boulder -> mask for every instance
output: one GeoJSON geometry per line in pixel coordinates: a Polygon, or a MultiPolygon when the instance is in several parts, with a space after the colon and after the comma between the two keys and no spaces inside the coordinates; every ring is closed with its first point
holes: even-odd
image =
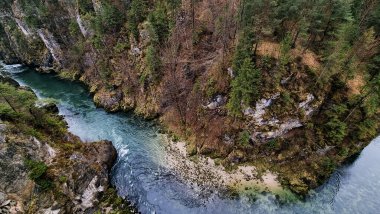
{"type": "Polygon", "coordinates": [[[19,87],[20,86],[18,82],[11,78],[2,74],[0,74],[0,82],[3,83],[7,83],[15,87],[19,87]]]}
{"type": "Polygon", "coordinates": [[[221,106],[225,104],[226,100],[226,98],[221,95],[217,95],[217,96],[213,98],[212,102],[211,102],[208,104],[206,106],[207,109],[214,110],[221,106]]]}
{"type": "Polygon", "coordinates": [[[112,91],[112,92],[104,90],[101,90],[94,95],[94,100],[95,104],[99,107],[103,107],[106,110],[110,112],[115,112],[120,110],[121,109],[121,105],[120,105],[123,98],[123,96],[121,92],[116,91],[112,91]]]}
{"type": "Polygon", "coordinates": [[[39,108],[44,109],[48,112],[53,113],[58,113],[59,111],[59,110],[56,104],[57,102],[53,99],[40,99],[36,101],[35,106],[39,108]]]}

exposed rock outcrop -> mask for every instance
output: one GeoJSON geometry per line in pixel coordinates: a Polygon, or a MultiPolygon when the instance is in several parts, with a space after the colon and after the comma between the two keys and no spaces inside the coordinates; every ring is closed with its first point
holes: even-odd
{"type": "MultiPolygon", "coordinates": [[[[158,118],[169,131],[190,141],[195,152],[221,158],[227,162],[265,162],[265,167],[276,168],[283,184],[300,187],[296,192],[305,194],[309,188],[315,188],[332,173],[329,163],[338,166],[351,156],[362,150],[378,132],[379,109],[368,111],[367,106],[380,107],[370,100],[377,99],[377,85],[366,86],[375,82],[377,72],[367,70],[378,66],[374,56],[379,54],[378,28],[371,23],[362,23],[376,18],[373,13],[378,6],[369,7],[372,12],[365,11],[367,18],[347,23],[347,19],[341,16],[347,12],[336,13],[338,17],[333,24],[327,19],[318,20],[322,26],[336,25],[322,31],[314,29],[313,19],[304,19],[301,14],[317,11],[327,6],[326,2],[318,1],[308,4],[306,12],[298,14],[276,14],[294,4],[301,8],[302,2],[272,4],[268,2],[255,6],[257,12],[240,13],[250,1],[172,1],[164,4],[160,1],[129,1],[121,0],[105,1],[97,0],[75,1],[33,1],[10,0],[1,2],[0,15],[0,57],[9,63],[23,63],[44,72],[53,71],[71,80],[80,80],[89,87],[97,105],[109,111],[130,110],[147,118],[158,118]],[[354,23],[365,24],[354,28],[361,30],[355,34],[355,39],[337,35],[341,26],[354,23]],[[251,63],[246,72],[241,72],[244,58],[251,63]],[[239,21],[245,20],[250,26],[245,29],[239,21]],[[337,45],[338,51],[328,46],[337,43],[349,45],[337,45]],[[327,146],[334,146],[322,153],[317,152],[327,146]],[[304,20],[303,28],[296,20],[304,20]],[[368,66],[371,60],[377,66],[368,66]],[[237,20],[236,14],[243,16],[237,20]],[[280,21],[273,17],[282,17],[280,21]],[[366,142],[358,146],[357,142],[366,142]]],[[[346,6],[357,11],[365,9],[346,6]]]]}
{"type": "Polygon", "coordinates": [[[32,105],[37,99],[34,94],[19,87],[7,78],[0,78],[1,93],[0,104],[4,110],[8,104],[11,108],[0,112],[0,140],[0,213],[93,213],[97,211],[103,212],[122,209],[127,213],[134,213],[133,208],[129,207],[128,203],[119,203],[115,206],[111,203],[109,197],[118,197],[110,185],[109,174],[118,154],[110,141],[104,141],[89,143],[82,143],[79,138],[67,132],[66,125],[57,114],[57,109],[51,103],[47,106],[40,106],[32,105]],[[12,108],[17,114],[11,113],[12,108]]]}

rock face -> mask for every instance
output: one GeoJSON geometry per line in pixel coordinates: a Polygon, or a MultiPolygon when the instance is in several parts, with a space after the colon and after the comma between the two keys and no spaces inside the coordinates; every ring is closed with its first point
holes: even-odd
{"type": "Polygon", "coordinates": [[[14,203],[7,207],[8,211],[15,211],[21,213],[31,211],[34,213],[43,213],[47,210],[58,213],[83,213],[87,210],[95,208],[100,199],[100,194],[109,187],[108,173],[116,157],[116,151],[110,142],[100,142],[92,144],[85,144],[80,150],[73,153],[69,158],[58,149],[52,148],[47,144],[27,135],[20,135],[16,137],[10,133],[0,133],[1,138],[5,138],[5,142],[2,142],[0,146],[0,159],[2,160],[0,164],[0,195],[2,195],[1,204],[9,200],[14,203]],[[54,190],[42,190],[28,177],[29,170],[25,163],[25,158],[31,158],[38,161],[48,163],[47,177],[52,179],[57,178],[61,181],[54,183],[54,190]],[[30,210],[30,204],[35,203],[32,210],[30,210]],[[54,191],[58,191],[61,195],[57,195],[54,191]]]}
{"type": "MultiPolygon", "coordinates": [[[[147,118],[159,118],[167,129],[177,135],[190,139],[197,152],[223,158],[227,163],[232,155],[234,162],[265,162],[268,167],[277,167],[277,172],[283,176],[283,183],[301,187],[299,193],[306,193],[307,187],[315,188],[332,173],[330,165],[338,166],[351,156],[361,151],[377,133],[380,111],[368,111],[357,106],[368,106],[371,99],[363,99],[367,104],[353,104],[360,100],[349,91],[365,92],[360,76],[369,77],[377,72],[366,72],[369,55],[378,54],[378,47],[369,49],[363,52],[354,47],[370,47],[368,38],[375,39],[373,30],[379,28],[369,26],[356,41],[349,61],[353,60],[351,67],[363,66],[352,84],[342,81],[352,77],[342,70],[344,66],[331,66],[322,61],[321,50],[328,50],[332,48],[318,46],[337,42],[334,32],[328,32],[326,38],[312,29],[306,31],[309,36],[296,37],[293,46],[283,55],[284,36],[296,30],[288,24],[294,17],[283,18],[287,22],[276,22],[262,26],[254,26],[250,29],[258,32],[260,38],[255,47],[255,68],[260,71],[260,83],[254,87],[260,92],[252,103],[232,103],[234,80],[239,80],[239,70],[233,62],[239,46],[240,36],[246,35],[235,18],[244,2],[238,0],[196,1],[192,13],[188,1],[176,1],[166,4],[150,0],[145,5],[138,1],[115,0],[51,1],[2,0],[0,4],[0,57],[8,63],[23,63],[43,72],[55,71],[62,77],[79,80],[88,86],[96,104],[109,111],[130,110],[147,118]],[[236,118],[230,113],[233,106],[242,107],[241,118],[236,118]],[[321,156],[317,151],[327,146],[333,146],[321,156]],[[249,135],[251,144],[240,137],[249,135]],[[327,72],[325,69],[337,69],[342,71],[327,72]],[[315,47],[303,46],[314,42],[315,47]]],[[[274,14],[280,11],[278,7],[288,5],[284,3],[274,4],[269,3],[256,6],[274,14]]],[[[325,2],[314,3],[310,11],[318,10],[325,2]]],[[[242,89],[242,94],[251,83],[238,81],[242,89]]],[[[325,30],[329,31],[348,24],[343,22],[325,30]]],[[[263,13],[263,21],[269,16],[263,13]]],[[[247,14],[253,17],[261,14],[247,14]]],[[[342,17],[335,20],[347,20],[342,17]]],[[[374,99],[376,93],[370,93],[374,99]]]]}
{"type": "Polygon", "coordinates": [[[19,85],[19,83],[11,78],[4,75],[0,73],[0,82],[3,83],[7,83],[13,86],[18,87],[19,85]]]}
{"type": "Polygon", "coordinates": [[[4,110],[8,104],[19,114],[12,114],[7,111],[0,111],[0,213],[90,213],[117,210],[119,205],[127,213],[131,213],[127,203],[118,204],[115,208],[112,203],[112,198],[118,197],[110,187],[109,174],[118,154],[110,141],[103,141],[83,144],[79,138],[67,132],[66,125],[58,115],[55,109],[39,107],[33,104],[37,98],[33,93],[9,84],[9,80],[2,78],[0,84],[1,97],[0,104],[4,110]],[[37,124],[34,122],[37,114],[41,118],[37,124]]]}
{"type": "Polygon", "coordinates": [[[108,111],[113,112],[119,110],[120,110],[120,102],[122,98],[122,97],[121,93],[117,93],[113,92],[109,93],[104,92],[100,92],[96,94],[95,93],[94,100],[95,104],[99,106],[103,107],[108,111]]]}

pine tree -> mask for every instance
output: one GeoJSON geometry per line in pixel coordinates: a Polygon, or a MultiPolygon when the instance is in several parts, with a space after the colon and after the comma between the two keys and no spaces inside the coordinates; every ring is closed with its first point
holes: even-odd
{"type": "Polygon", "coordinates": [[[128,20],[128,26],[130,31],[136,40],[140,39],[139,38],[139,33],[138,26],[146,17],[146,5],[145,0],[132,0],[130,8],[127,14],[128,20]]]}
{"type": "Polygon", "coordinates": [[[168,18],[166,5],[162,2],[158,2],[156,5],[155,10],[149,15],[148,19],[154,33],[157,37],[157,41],[155,41],[159,44],[165,41],[167,38],[169,34],[169,25],[170,23],[168,18]]]}
{"type": "Polygon", "coordinates": [[[236,71],[240,69],[240,68],[243,64],[245,59],[250,58],[252,58],[253,38],[254,38],[253,34],[251,30],[247,28],[245,28],[241,34],[239,40],[238,44],[237,44],[233,60],[233,63],[232,68],[236,71]]]}
{"type": "Polygon", "coordinates": [[[261,85],[261,74],[259,70],[255,68],[250,58],[246,58],[243,63],[241,67],[238,71],[236,78],[232,82],[232,89],[230,95],[230,99],[227,106],[231,115],[234,116],[240,116],[242,108],[241,105],[242,104],[249,106],[251,103],[259,98],[261,85]]]}

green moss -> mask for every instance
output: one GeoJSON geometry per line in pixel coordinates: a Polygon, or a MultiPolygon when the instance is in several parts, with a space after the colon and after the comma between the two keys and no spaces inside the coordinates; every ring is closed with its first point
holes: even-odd
{"type": "Polygon", "coordinates": [[[77,72],[68,70],[64,70],[60,72],[59,75],[60,78],[69,80],[73,81],[74,80],[78,78],[76,78],[77,76],[77,72]]]}
{"type": "MultiPolygon", "coordinates": [[[[124,200],[124,199],[117,195],[117,193],[116,189],[112,188],[108,188],[105,192],[100,202],[100,207],[106,208],[107,207],[111,207],[112,209],[112,213],[119,214],[132,214],[137,213],[137,212],[136,208],[132,206],[129,202],[124,200]]],[[[97,212],[101,213],[101,210],[97,212]]]]}
{"type": "Polygon", "coordinates": [[[48,168],[46,164],[44,162],[31,160],[30,159],[26,159],[25,162],[25,164],[29,170],[29,178],[35,182],[42,190],[47,190],[52,188],[53,187],[53,183],[48,179],[46,177],[46,172],[48,168]]]}

